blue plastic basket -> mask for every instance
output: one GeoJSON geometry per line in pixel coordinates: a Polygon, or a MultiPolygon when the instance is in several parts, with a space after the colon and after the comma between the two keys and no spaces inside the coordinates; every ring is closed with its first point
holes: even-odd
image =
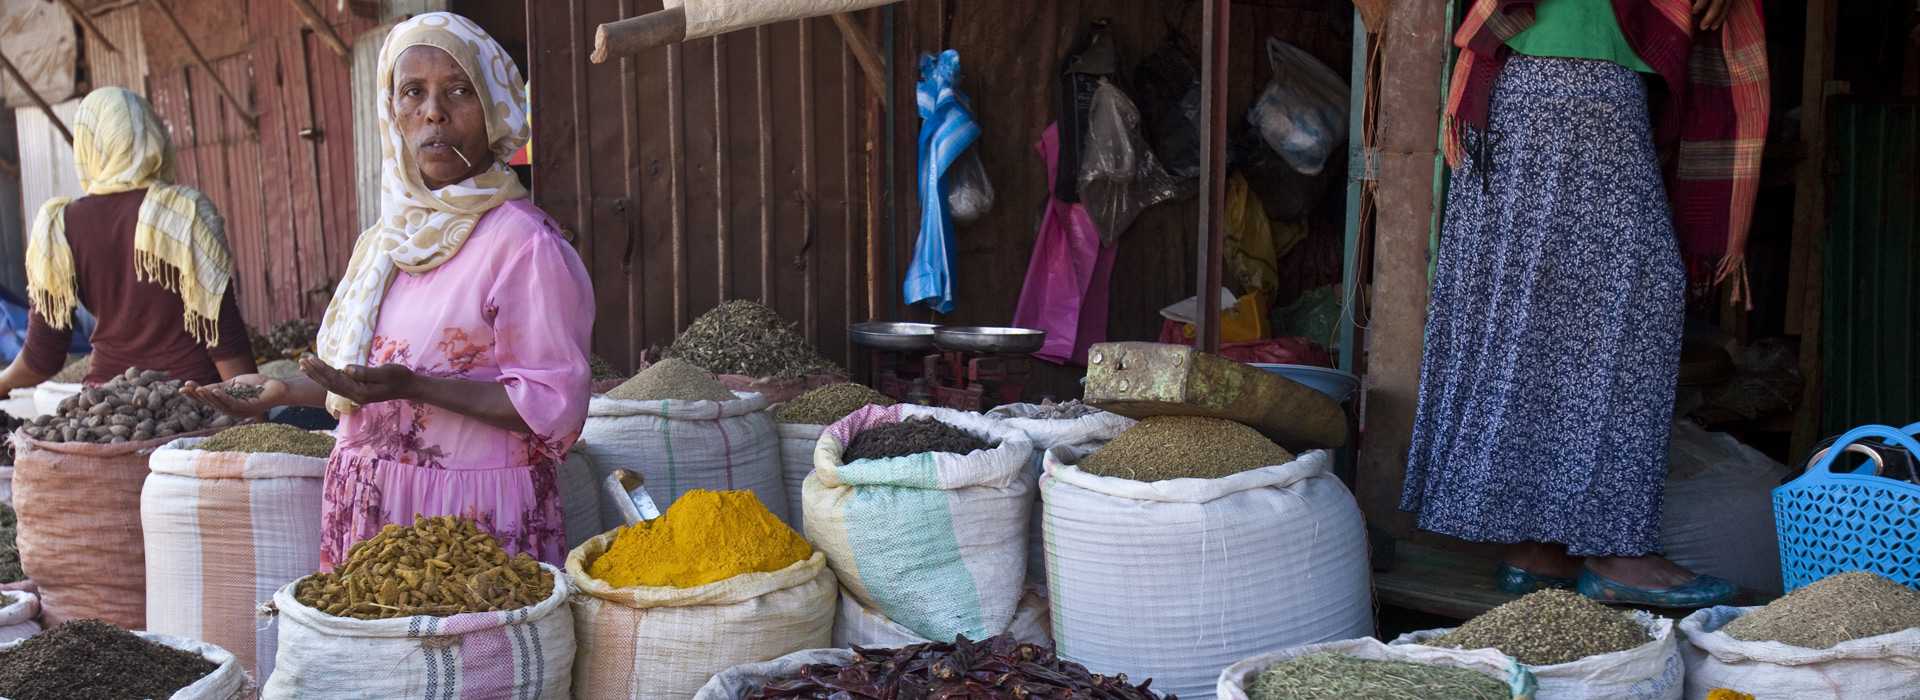
{"type": "Polygon", "coordinates": [[[1802,476],[1772,491],[1785,590],[1791,591],[1834,574],[1853,571],[1872,571],[1911,587],[1920,587],[1920,485],[1879,476],[1876,464],[1871,462],[1852,472],[1834,472],[1834,462],[1848,452],[1872,452],[1872,439],[1898,445],[1918,455],[1920,447],[1912,437],[1920,428],[1920,422],[1901,430],[1878,424],[1850,430],[1816,458],[1802,476]]]}

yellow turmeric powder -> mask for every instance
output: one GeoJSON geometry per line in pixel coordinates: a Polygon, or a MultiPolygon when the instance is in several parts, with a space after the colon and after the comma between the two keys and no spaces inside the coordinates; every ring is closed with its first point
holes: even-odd
{"type": "Polygon", "coordinates": [[[689,588],[724,580],[744,573],[777,571],[812,556],[812,546],[765,508],[751,491],[692,490],[682,495],[659,519],[622,528],[605,553],[590,564],[587,573],[619,589],[640,586],[689,588]]]}
{"type": "Polygon", "coordinates": [[[1723,688],[1712,689],[1707,696],[1708,700],[1755,700],[1755,696],[1723,688]]]}

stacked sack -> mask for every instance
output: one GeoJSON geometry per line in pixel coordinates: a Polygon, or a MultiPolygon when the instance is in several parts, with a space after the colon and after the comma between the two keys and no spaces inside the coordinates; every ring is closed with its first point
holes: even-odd
{"type": "Polygon", "coordinates": [[[840,383],[817,388],[775,407],[774,415],[778,424],[781,466],[787,501],[788,522],[804,534],[802,493],[805,480],[813,470],[815,449],[827,426],[868,405],[893,405],[895,400],[866,386],[853,383],[840,383]]]}
{"type": "Polygon", "coordinates": [[[695,490],[684,495],[659,518],[595,537],[570,553],[565,571],[583,595],[572,606],[578,643],[573,690],[583,700],[689,698],[714,675],[736,665],[772,660],[797,651],[826,646],[830,640],[837,586],[825,557],[766,509],[751,492],[695,490]]]}
{"type": "MultiPolygon", "coordinates": [[[[1100,448],[1134,425],[1133,419],[1096,409],[1076,401],[1069,401],[1064,403],[1010,404],[997,407],[987,413],[988,417],[1001,418],[1009,426],[1025,433],[1033,443],[1034,451],[1030,464],[1030,471],[1036,482],[1043,471],[1046,454],[1057,447],[1066,448],[1076,460],[1100,448]]],[[[1034,511],[1030,520],[1027,574],[1029,582],[1044,585],[1046,556],[1043,529],[1044,501],[1034,511]]]]}

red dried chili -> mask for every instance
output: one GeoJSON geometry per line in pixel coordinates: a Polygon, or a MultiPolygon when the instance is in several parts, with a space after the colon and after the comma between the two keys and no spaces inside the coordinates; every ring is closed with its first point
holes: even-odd
{"type": "Polygon", "coordinates": [[[951,644],[931,643],[896,649],[854,648],[855,658],[847,664],[811,664],[793,675],[775,680],[747,697],[756,700],[988,700],[1052,700],[1083,699],[1120,700],[1157,700],[1163,697],[1150,690],[1151,680],[1134,687],[1124,675],[1109,677],[1090,673],[1083,665],[1059,659],[1051,648],[1018,642],[1006,634],[979,643],[961,637],[951,644]]]}

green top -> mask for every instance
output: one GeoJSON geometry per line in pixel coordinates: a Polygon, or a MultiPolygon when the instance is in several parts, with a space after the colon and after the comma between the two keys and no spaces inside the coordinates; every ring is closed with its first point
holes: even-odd
{"type": "Polygon", "coordinates": [[[1653,73],[1654,69],[1636,54],[1620,28],[1610,0],[1542,0],[1535,9],[1536,20],[1533,25],[1507,41],[1508,46],[1520,54],[1542,57],[1577,58],[1610,61],[1640,72],[1653,73]]]}

